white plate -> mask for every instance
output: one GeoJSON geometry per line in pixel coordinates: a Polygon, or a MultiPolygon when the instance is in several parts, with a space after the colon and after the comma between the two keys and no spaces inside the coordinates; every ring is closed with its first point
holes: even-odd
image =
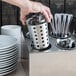
{"type": "Polygon", "coordinates": [[[16,53],[18,53],[18,50],[16,49],[12,50],[11,52],[3,54],[0,54],[0,59],[3,58],[9,57],[15,54],[16,53]]]}
{"type": "Polygon", "coordinates": [[[8,52],[9,51],[15,48],[18,48],[18,44],[17,44],[13,46],[5,49],[0,49],[0,53],[8,52]]]}
{"type": "Polygon", "coordinates": [[[18,57],[18,53],[15,53],[14,55],[4,58],[0,58],[0,63],[11,59],[15,57],[15,56],[18,57]]]}
{"type": "Polygon", "coordinates": [[[14,48],[3,52],[0,52],[0,56],[3,55],[10,54],[14,52],[16,50],[18,50],[18,48],[14,48]]]}
{"type": "Polygon", "coordinates": [[[17,59],[19,58],[16,58],[10,61],[11,62],[6,63],[2,64],[4,63],[0,64],[0,69],[7,67],[15,63],[17,63],[17,59]]]}
{"type": "Polygon", "coordinates": [[[5,61],[7,60],[3,61],[1,61],[0,64],[0,66],[7,64],[14,60],[18,60],[18,56],[15,56],[9,60],[5,61]]]}
{"type": "Polygon", "coordinates": [[[4,58],[0,58],[0,62],[2,62],[12,59],[10,58],[14,58],[14,56],[18,56],[18,53],[15,53],[14,55],[4,58]]]}
{"type": "Polygon", "coordinates": [[[2,69],[7,67],[13,64],[18,62],[18,58],[15,58],[15,59],[9,62],[0,64],[0,69],[2,69]]]}
{"type": "Polygon", "coordinates": [[[19,44],[20,44],[21,38],[21,26],[15,25],[5,25],[1,27],[1,34],[3,35],[7,35],[12,36],[16,38],[19,44]]]}
{"type": "Polygon", "coordinates": [[[6,72],[10,72],[10,69],[12,72],[12,69],[16,68],[17,64],[18,63],[14,63],[14,64],[8,67],[0,69],[0,75],[4,73],[5,73],[9,74],[6,72]]]}
{"type": "Polygon", "coordinates": [[[0,35],[0,50],[3,50],[11,47],[17,44],[17,39],[10,36],[2,35],[0,35]]]}
{"type": "Polygon", "coordinates": [[[18,59],[17,61],[18,58],[15,58],[15,59],[7,63],[0,64],[0,69],[2,69],[11,65],[18,62],[18,59]]]}
{"type": "Polygon", "coordinates": [[[0,65],[4,63],[7,63],[15,59],[16,58],[18,58],[18,55],[15,55],[13,56],[9,59],[4,60],[0,60],[0,65]]]}
{"type": "Polygon", "coordinates": [[[16,67],[14,67],[10,69],[5,71],[5,72],[0,73],[0,76],[4,76],[10,73],[11,73],[16,70],[16,67]]]}

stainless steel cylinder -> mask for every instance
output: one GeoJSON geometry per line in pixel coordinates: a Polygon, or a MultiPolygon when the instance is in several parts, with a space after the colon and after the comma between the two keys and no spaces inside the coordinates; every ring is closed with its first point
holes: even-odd
{"type": "Polygon", "coordinates": [[[48,28],[48,23],[46,23],[44,19],[42,22],[43,23],[39,23],[32,25],[34,24],[30,24],[31,18],[27,20],[27,24],[30,35],[31,39],[32,39],[33,43],[35,49],[44,49],[48,47],[49,45],[49,41],[48,28]]]}

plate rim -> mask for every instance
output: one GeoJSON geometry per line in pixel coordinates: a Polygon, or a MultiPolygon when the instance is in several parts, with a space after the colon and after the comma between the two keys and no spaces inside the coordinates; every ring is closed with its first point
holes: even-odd
{"type": "Polygon", "coordinates": [[[11,36],[5,35],[0,35],[0,36],[7,37],[9,40],[9,38],[14,41],[11,45],[5,46],[1,48],[0,46],[0,50],[6,49],[11,47],[17,44],[17,39],[11,36]]]}

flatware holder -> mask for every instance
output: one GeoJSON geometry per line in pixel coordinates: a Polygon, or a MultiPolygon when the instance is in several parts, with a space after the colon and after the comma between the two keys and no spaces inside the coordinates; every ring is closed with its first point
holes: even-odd
{"type": "Polygon", "coordinates": [[[51,26],[52,30],[50,34],[51,34],[52,37],[59,38],[67,38],[71,36],[71,34],[69,30],[69,28],[73,18],[73,15],[71,14],[57,13],[56,13],[51,21],[51,26]]]}
{"type": "Polygon", "coordinates": [[[47,48],[49,45],[49,41],[48,28],[48,24],[43,17],[43,20],[41,15],[36,15],[33,17],[28,19],[27,22],[27,26],[29,31],[30,37],[30,38],[35,49],[39,49],[38,50],[47,48]],[[38,22],[39,16],[40,18],[40,20],[38,22]],[[38,16],[38,19],[37,18],[38,16]],[[34,20],[34,18],[35,18],[35,19],[34,20]]]}

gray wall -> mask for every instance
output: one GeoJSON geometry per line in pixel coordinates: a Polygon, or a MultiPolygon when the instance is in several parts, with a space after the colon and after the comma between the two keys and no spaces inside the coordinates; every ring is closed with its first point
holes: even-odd
{"type": "Polygon", "coordinates": [[[11,5],[7,3],[2,2],[2,23],[3,25],[10,24],[17,24],[17,8],[16,7],[11,5]]]}

